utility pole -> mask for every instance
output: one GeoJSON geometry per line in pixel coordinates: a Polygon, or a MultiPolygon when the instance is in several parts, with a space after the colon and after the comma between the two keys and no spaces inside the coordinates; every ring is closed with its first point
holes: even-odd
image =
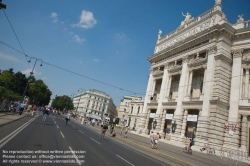
{"type": "Polygon", "coordinates": [[[1,0],[0,1],[0,9],[6,9],[6,5],[1,3],[3,1],[1,0]]]}

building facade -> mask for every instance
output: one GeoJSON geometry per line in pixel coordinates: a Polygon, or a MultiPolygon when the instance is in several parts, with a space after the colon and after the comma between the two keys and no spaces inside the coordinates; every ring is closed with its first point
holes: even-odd
{"type": "Polygon", "coordinates": [[[144,99],[141,98],[143,97],[135,96],[124,96],[122,100],[121,101],[119,114],[118,116],[120,120],[119,123],[121,125],[128,126],[130,129],[137,128],[140,119],[139,115],[140,116],[143,110],[144,103],[144,99]]]}
{"type": "Polygon", "coordinates": [[[116,107],[113,102],[112,98],[106,93],[98,90],[92,89],[91,89],[77,95],[73,98],[73,103],[77,113],[83,116],[84,116],[97,119],[100,120],[102,120],[105,116],[111,118],[109,119],[113,119],[115,117],[116,111],[116,107]]]}
{"type": "Polygon", "coordinates": [[[250,21],[244,21],[243,15],[239,15],[236,24],[229,23],[225,15],[222,11],[221,0],[215,0],[215,4],[212,8],[195,18],[193,18],[190,13],[185,14],[185,19],[176,30],[162,37],[161,29],[158,34],[158,38],[153,55],[148,58],[151,64],[150,73],[144,105],[139,125],[143,132],[147,133],[151,130],[162,133],[160,134],[168,139],[171,135],[171,141],[180,143],[186,142],[187,138],[196,138],[196,145],[201,146],[205,143],[219,150],[225,148],[249,150],[250,128],[250,89],[249,80],[250,58],[250,21]]]}

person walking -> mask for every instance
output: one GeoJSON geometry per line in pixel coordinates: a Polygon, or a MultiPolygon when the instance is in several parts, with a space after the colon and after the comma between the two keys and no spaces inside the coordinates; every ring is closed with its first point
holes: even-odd
{"type": "Polygon", "coordinates": [[[26,107],[26,104],[22,103],[21,102],[20,107],[19,114],[21,115],[26,107]]]}
{"type": "Polygon", "coordinates": [[[154,134],[152,130],[151,133],[149,137],[150,139],[151,148],[153,149],[154,147],[154,134]]]}
{"type": "Polygon", "coordinates": [[[35,104],[33,107],[32,114],[32,118],[37,110],[37,106],[35,104]]]}
{"type": "Polygon", "coordinates": [[[68,123],[68,121],[70,121],[71,114],[69,112],[66,116],[65,121],[66,119],[66,126],[68,123]]]}
{"type": "Polygon", "coordinates": [[[158,145],[158,141],[160,137],[159,133],[156,134],[158,135],[154,135],[154,146],[157,150],[158,145]]]}
{"type": "Polygon", "coordinates": [[[49,111],[47,107],[46,107],[44,111],[43,117],[42,121],[45,121],[47,116],[48,114],[49,116],[49,111]]]}
{"type": "Polygon", "coordinates": [[[101,131],[101,135],[100,138],[104,139],[106,131],[107,131],[108,127],[105,123],[102,127],[101,131]]]}
{"type": "Polygon", "coordinates": [[[126,126],[125,130],[125,134],[124,138],[127,138],[128,128],[128,126],[126,126]]]}

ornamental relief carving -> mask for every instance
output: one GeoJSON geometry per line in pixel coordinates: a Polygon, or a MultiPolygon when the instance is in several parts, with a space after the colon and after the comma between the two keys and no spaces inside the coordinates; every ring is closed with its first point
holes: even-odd
{"type": "Polygon", "coordinates": [[[212,54],[216,54],[217,52],[217,46],[213,45],[215,46],[208,47],[207,49],[208,55],[212,54]]]}
{"type": "Polygon", "coordinates": [[[189,63],[187,64],[190,66],[196,66],[202,64],[207,63],[207,57],[205,58],[198,57],[197,59],[190,59],[189,63]]]}
{"type": "Polygon", "coordinates": [[[242,57],[244,49],[238,49],[236,50],[232,50],[233,58],[242,57]]]}
{"type": "Polygon", "coordinates": [[[248,61],[250,61],[250,53],[245,53],[243,56],[243,60],[248,61]]]}
{"type": "Polygon", "coordinates": [[[187,56],[182,58],[182,63],[188,63],[189,62],[189,58],[187,56]]]}

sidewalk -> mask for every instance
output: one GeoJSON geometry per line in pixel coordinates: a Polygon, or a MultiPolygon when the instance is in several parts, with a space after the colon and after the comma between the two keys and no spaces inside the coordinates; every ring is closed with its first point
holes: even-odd
{"type": "MultiPolygon", "coordinates": [[[[145,134],[139,134],[131,130],[128,134],[128,138],[123,138],[124,136],[124,129],[122,135],[121,134],[121,130],[118,128],[116,128],[116,136],[115,138],[109,137],[113,139],[118,139],[121,141],[137,147],[149,152],[159,155],[163,157],[179,163],[183,165],[228,165],[233,166],[237,165],[242,166],[249,166],[250,162],[245,160],[244,162],[237,161],[232,159],[228,159],[228,157],[227,156],[221,157],[221,153],[216,152],[218,153],[216,155],[208,154],[204,151],[202,154],[199,149],[200,148],[195,147],[193,148],[192,146],[193,152],[192,156],[186,153],[185,154],[182,150],[184,146],[181,144],[177,145],[179,144],[172,145],[173,142],[168,141],[163,139],[160,139],[158,145],[158,149],[151,149],[150,147],[149,136],[145,134]]],[[[94,127],[87,124],[83,124],[84,126],[89,128],[99,133],[100,133],[101,129],[99,125],[94,127]]],[[[108,129],[107,134],[108,135],[109,134],[109,130],[108,129]]],[[[73,119],[77,122],[80,123],[80,122],[73,119]]]]}
{"type": "Polygon", "coordinates": [[[0,126],[4,125],[8,123],[12,123],[11,122],[19,119],[24,117],[25,115],[25,113],[24,113],[21,115],[17,114],[19,113],[4,112],[0,112],[0,126]]]}

